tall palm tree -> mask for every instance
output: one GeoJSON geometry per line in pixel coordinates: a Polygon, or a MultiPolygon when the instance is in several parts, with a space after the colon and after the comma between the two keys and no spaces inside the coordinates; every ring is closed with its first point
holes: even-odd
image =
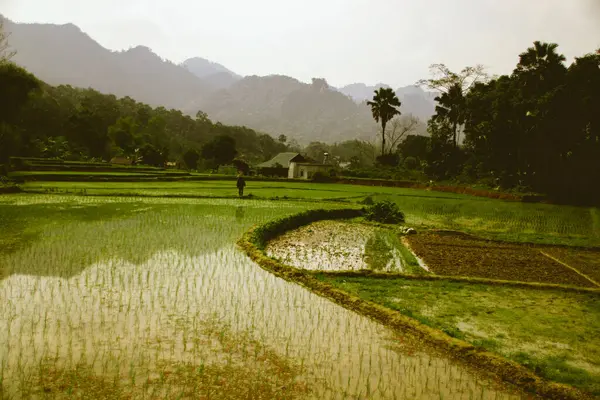
{"type": "Polygon", "coordinates": [[[543,92],[555,86],[564,76],[567,70],[564,64],[566,59],[565,56],[557,52],[558,45],[554,43],[547,43],[535,41],[533,47],[528,48],[527,51],[519,55],[519,62],[515,70],[515,74],[521,77],[523,83],[528,93],[536,93],[543,92]]]}
{"type": "Polygon", "coordinates": [[[538,70],[542,67],[562,65],[561,64],[566,61],[565,56],[557,52],[558,44],[535,41],[533,47],[528,48],[526,52],[520,54],[519,57],[520,60],[517,66],[517,71],[521,72],[526,71],[538,70]]]}
{"type": "Polygon", "coordinates": [[[465,120],[465,107],[466,109],[465,99],[461,85],[457,82],[450,86],[447,92],[445,92],[435,98],[435,100],[438,104],[436,107],[435,119],[441,119],[446,120],[451,123],[453,134],[453,143],[456,148],[458,145],[457,132],[460,125],[464,124],[465,120]]]}
{"type": "Polygon", "coordinates": [[[376,93],[371,101],[367,101],[367,104],[371,107],[372,115],[376,122],[381,122],[382,128],[382,155],[385,155],[385,131],[387,123],[395,116],[402,113],[396,108],[401,106],[401,102],[391,88],[381,88],[373,92],[376,93]]]}

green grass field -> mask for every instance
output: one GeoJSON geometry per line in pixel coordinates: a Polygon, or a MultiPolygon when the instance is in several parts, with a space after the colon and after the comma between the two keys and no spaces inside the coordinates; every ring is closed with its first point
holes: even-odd
{"type": "Polygon", "coordinates": [[[362,298],[380,304],[414,318],[427,325],[440,329],[453,337],[465,340],[525,365],[546,378],[578,387],[600,396],[600,342],[597,338],[600,331],[600,295],[546,290],[539,290],[455,282],[341,277],[317,276],[321,279],[362,298]]]}
{"type": "MultiPolygon", "coordinates": [[[[393,331],[315,295],[299,286],[276,278],[253,263],[234,245],[237,239],[252,226],[309,209],[344,207],[362,202],[367,196],[394,200],[406,214],[408,224],[418,229],[455,229],[501,240],[600,247],[599,209],[499,201],[456,194],[398,188],[288,182],[249,182],[245,192],[253,198],[238,199],[234,181],[184,182],[30,182],[22,185],[25,193],[0,196],[0,294],[0,384],[2,397],[183,398],[192,396],[218,399],[233,398],[356,398],[385,399],[404,398],[485,399],[524,398],[518,388],[503,385],[423,345],[409,335],[393,331]]],[[[597,298],[574,295],[441,282],[363,280],[356,278],[327,278],[343,289],[416,318],[428,324],[512,358],[553,379],[595,391],[597,382],[581,373],[597,367],[599,350],[593,342],[599,319],[597,298]]],[[[367,247],[373,263],[386,264],[390,256],[376,257],[400,245],[382,231],[367,247]]]]}
{"type": "MultiPolygon", "coordinates": [[[[459,230],[494,239],[521,242],[600,247],[600,210],[597,208],[511,202],[465,195],[413,189],[354,185],[304,183],[292,182],[257,182],[249,181],[245,193],[258,198],[266,199],[325,200],[359,202],[371,195],[375,200],[388,199],[396,202],[407,215],[407,223],[418,228],[420,226],[459,230]]],[[[218,197],[237,198],[237,190],[233,181],[210,181],[185,182],[117,182],[97,183],[75,182],[31,182],[21,186],[27,191],[38,193],[51,192],[96,195],[218,197]]]]}

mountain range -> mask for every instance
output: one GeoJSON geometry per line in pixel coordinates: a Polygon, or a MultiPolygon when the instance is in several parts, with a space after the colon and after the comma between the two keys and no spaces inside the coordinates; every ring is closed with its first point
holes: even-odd
{"type": "MultiPolygon", "coordinates": [[[[9,43],[17,53],[13,60],[49,84],[91,88],[120,97],[128,96],[150,105],[178,109],[193,116],[200,110],[206,112],[211,119],[225,124],[242,125],[274,135],[284,134],[302,143],[313,141],[334,142],[358,138],[372,139],[378,129],[364,100],[370,99],[378,87],[390,87],[382,83],[370,87],[360,82],[340,88],[331,87],[324,79],[313,79],[312,83],[304,83],[296,79],[281,75],[257,76],[242,76],[217,63],[199,57],[189,59],[178,65],[157,55],[149,47],[139,46],[123,51],[112,51],[103,47],[75,25],[33,24],[15,23],[3,17],[5,31],[10,32],[9,43]]],[[[402,103],[401,110],[403,114],[411,114],[425,121],[434,113],[434,95],[416,86],[409,86],[395,90],[402,103]]],[[[424,134],[424,124],[420,124],[418,133],[424,134]]]]}

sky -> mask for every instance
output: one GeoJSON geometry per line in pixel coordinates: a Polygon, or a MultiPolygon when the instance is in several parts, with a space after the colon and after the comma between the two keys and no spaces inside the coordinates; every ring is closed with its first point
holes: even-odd
{"type": "Polygon", "coordinates": [[[210,0],[0,0],[0,13],[15,22],[74,23],[107,49],[121,50],[140,45],[147,46],[162,57],[177,63],[196,56],[220,63],[241,75],[283,74],[308,82],[313,77],[325,78],[331,85],[340,86],[357,82],[372,84],[383,82],[396,87],[413,84],[419,79],[429,77],[428,65],[443,62],[455,71],[469,65],[484,64],[492,74],[510,73],[518,61],[518,55],[537,40],[557,43],[569,62],[600,47],[600,0],[210,0]]]}

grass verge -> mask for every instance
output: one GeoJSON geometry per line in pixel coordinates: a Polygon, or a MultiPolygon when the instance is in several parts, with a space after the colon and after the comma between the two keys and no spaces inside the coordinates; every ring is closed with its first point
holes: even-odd
{"type": "Polygon", "coordinates": [[[369,302],[373,302],[417,320],[423,324],[440,330],[451,336],[468,342],[484,350],[496,352],[525,366],[539,375],[551,380],[575,386],[596,395],[600,395],[600,343],[596,339],[600,326],[600,292],[567,292],[560,290],[541,290],[438,280],[379,279],[370,277],[337,277],[317,273],[316,278],[369,302]]]}
{"type": "Polygon", "coordinates": [[[389,270],[390,263],[400,264],[401,273],[420,275],[428,273],[420,265],[415,257],[403,244],[400,240],[398,232],[387,229],[378,229],[372,237],[370,238],[365,247],[365,255],[368,263],[373,271],[380,271],[389,270]]]}

